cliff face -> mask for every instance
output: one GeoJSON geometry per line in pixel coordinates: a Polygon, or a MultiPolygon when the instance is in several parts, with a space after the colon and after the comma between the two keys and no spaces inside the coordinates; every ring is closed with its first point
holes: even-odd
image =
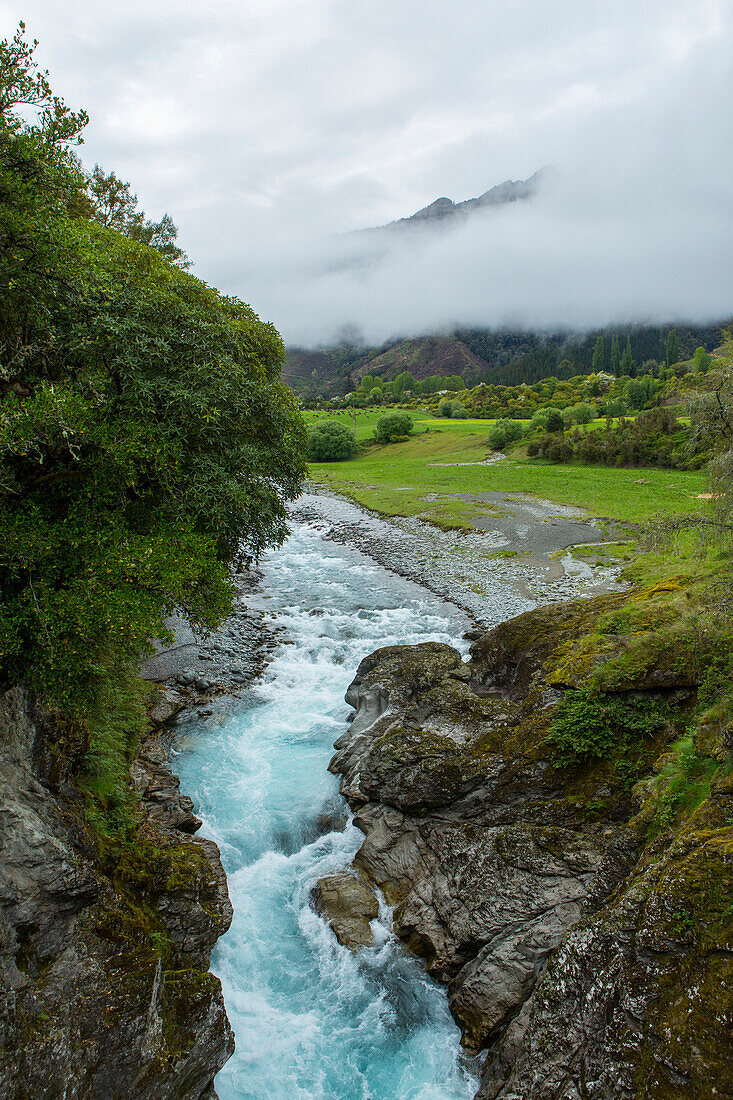
{"type": "Polygon", "coordinates": [[[153,738],[144,745],[135,764],[135,782],[142,795],[142,810],[133,835],[122,841],[100,836],[89,827],[73,770],[85,747],[80,731],[38,707],[17,687],[0,697],[0,1095],[10,1098],[73,1097],[191,1100],[213,1096],[213,1077],[233,1051],[233,1037],[225,1012],[220,983],[208,970],[211,947],[230,924],[232,911],[216,844],[191,835],[199,825],[153,738]]]}
{"type": "MultiPolygon", "coordinates": [[[[366,836],[356,862],[361,910],[365,883],[379,886],[395,909],[394,928],[437,978],[447,983],[450,1003],[469,1049],[486,1051],[481,1100],[733,1096],[733,777],[730,772],[733,731],[723,723],[709,725],[693,759],[710,786],[699,788],[699,807],[683,811],[664,793],[696,700],[695,684],[670,661],[616,674],[595,751],[563,756],[562,702],[594,706],[579,690],[592,671],[624,654],[625,639],[609,634],[595,651],[588,643],[603,616],[613,616],[626,597],[616,595],[529,612],[478,639],[467,663],[449,646],[435,644],[379,650],[363,662],[347,696],[357,713],[331,764],[366,836]]],[[[343,942],[349,942],[348,891],[324,879],[317,900],[343,942]]],[[[592,712],[572,730],[582,740],[594,726],[592,712]]],[[[656,593],[641,595],[653,607],[656,593]]]]}

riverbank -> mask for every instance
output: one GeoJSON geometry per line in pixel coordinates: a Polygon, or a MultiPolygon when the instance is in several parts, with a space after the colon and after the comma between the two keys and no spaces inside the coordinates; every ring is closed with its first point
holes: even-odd
{"type": "Polygon", "coordinates": [[[495,513],[482,528],[468,532],[446,530],[414,517],[389,517],[373,514],[344,498],[312,486],[290,509],[294,517],[314,524],[327,539],[355,547],[386,568],[412,580],[464,609],[479,626],[490,627],[533,607],[618,589],[618,576],[631,554],[627,544],[617,542],[618,531],[584,516],[580,511],[537,499],[519,499],[497,494],[495,513]]]}

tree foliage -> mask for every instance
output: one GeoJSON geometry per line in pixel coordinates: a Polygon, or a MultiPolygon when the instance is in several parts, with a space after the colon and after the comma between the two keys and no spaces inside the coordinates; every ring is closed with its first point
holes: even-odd
{"type": "Polygon", "coordinates": [[[357,448],[354,437],[348,426],[337,421],[327,421],[314,427],[309,431],[308,448],[308,461],[336,461],[348,459],[354,455],[357,448]]]}
{"type": "Polygon", "coordinates": [[[385,443],[406,437],[413,431],[413,420],[409,414],[402,412],[393,412],[380,417],[377,421],[374,431],[374,438],[379,442],[385,443]]]}
{"type": "Polygon", "coordinates": [[[113,172],[106,174],[97,163],[88,182],[91,217],[106,227],[114,229],[139,242],[154,248],[169,260],[185,269],[191,266],[186,253],[176,245],[178,231],[172,219],[167,213],[157,222],[148,219],[143,211],[137,208],[137,195],[132,193],[128,182],[123,181],[113,172]]]}
{"type": "Polygon", "coordinates": [[[297,493],[303,469],[304,428],[291,396],[279,378],[284,349],[277,332],[236,299],[224,297],[167,261],[158,250],[103,224],[92,211],[87,179],[72,149],[80,140],[87,116],[69,110],[33,66],[33,45],[25,42],[22,25],[12,42],[0,42],[0,486],[0,675],[5,682],[32,679],[58,701],[78,705],[121,665],[134,665],[156,636],[165,636],[164,617],[178,606],[197,624],[213,625],[229,606],[228,566],[241,555],[254,557],[286,536],[285,500],[297,493]],[[21,104],[36,109],[30,120],[15,109],[21,104]]]}

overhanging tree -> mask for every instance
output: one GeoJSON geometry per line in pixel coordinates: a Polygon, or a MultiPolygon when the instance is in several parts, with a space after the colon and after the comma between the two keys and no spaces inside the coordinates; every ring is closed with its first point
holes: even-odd
{"type": "Polygon", "coordinates": [[[124,666],[134,667],[155,636],[165,636],[164,618],[178,606],[197,624],[211,627],[230,606],[229,567],[241,556],[252,557],[286,537],[285,501],[297,493],[304,469],[305,430],[291,394],[279,378],[284,351],[278,333],[238,300],[224,297],[169,262],[159,252],[90,218],[87,180],[72,149],[80,140],[87,116],[70,111],[33,67],[33,44],[26,44],[22,26],[12,42],[0,42],[0,427],[0,678],[9,682],[31,679],[56,701],[82,710],[100,683],[124,666]],[[36,109],[29,122],[19,106],[36,109]]]}

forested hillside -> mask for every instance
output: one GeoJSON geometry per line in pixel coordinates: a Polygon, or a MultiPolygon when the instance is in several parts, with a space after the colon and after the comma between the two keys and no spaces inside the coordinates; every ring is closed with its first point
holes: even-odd
{"type": "Polygon", "coordinates": [[[307,402],[342,395],[356,388],[365,374],[376,375],[392,381],[402,372],[410,372],[417,380],[459,375],[470,388],[478,383],[515,386],[554,377],[561,380],[602,371],[633,376],[650,372],[648,363],[672,363],[690,358],[698,346],[711,351],[721,342],[721,329],[728,319],[721,319],[720,323],[707,326],[662,325],[650,326],[622,326],[585,334],[517,332],[482,329],[458,329],[449,336],[422,336],[409,339],[396,339],[378,347],[368,347],[355,333],[349,333],[337,344],[313,350],[289,347],[284,377],[307,402]],[[671,335],[677,347],[667,348],[671,335]]]}

